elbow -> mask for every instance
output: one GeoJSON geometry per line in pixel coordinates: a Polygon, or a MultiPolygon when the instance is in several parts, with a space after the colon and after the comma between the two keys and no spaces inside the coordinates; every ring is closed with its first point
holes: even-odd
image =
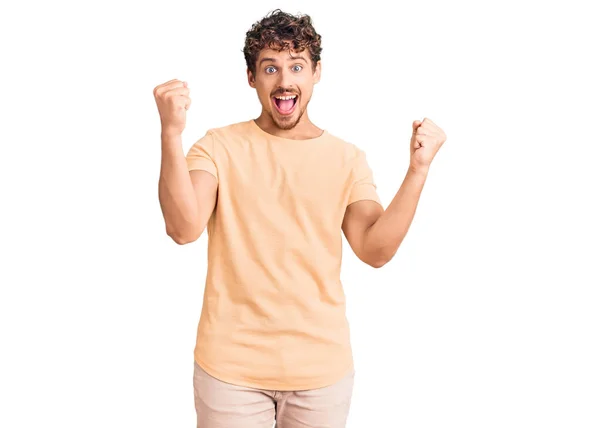
{"type": "Polygon", "coordinates": [[[378,269],[382,267],[388,263],[390,261],[387,259],[376,259],[376,260],[369,263],[370,266],[374,268],[378,269]]]}
{"type": "Polygon", "coordinates": [[[173,240],[173,241],[179,245],[183,245],[191,243],[197,240],[197,238],[188,238],[177,236],[173,236],[169,235],[173,240]]]}
{"type": "Polygon", "coordinates": [[[367,263],[372,267],[378,269],[386,265],[393,258],[394,254],[390,254],[383,251],[380,251],[377,255],[371,258],[367,263]]]}
{"type": "Polygon", "coordinates": [[[172,230],[167,228],[167,234],[173,241],[179,245],[183,245],[191,243],[196,241],[200,237],[201,233],[193,232],[195,233],[183,233],[172,230]]]}

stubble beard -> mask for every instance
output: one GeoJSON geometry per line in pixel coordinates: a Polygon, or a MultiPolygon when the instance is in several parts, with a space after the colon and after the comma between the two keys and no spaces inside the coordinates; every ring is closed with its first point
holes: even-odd
{"type": "Polygon", "coordinates": [[[269,114],[273,122],[279,129],[285,130],[289,130],[294,128],[299,122],[305,112],[305,108],[296,107],[300,109],[297,119],[293,120],[293,117],[289,118],[286,118],[282,120],[277,118],[270,110],[269,114]]]}

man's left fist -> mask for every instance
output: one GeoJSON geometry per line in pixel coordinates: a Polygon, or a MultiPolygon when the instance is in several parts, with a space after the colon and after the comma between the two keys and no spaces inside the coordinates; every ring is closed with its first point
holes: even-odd
{"type": "Polygon", "coordinates": [[[424,117],[423,121],[413,121],[413,132],[410,147],[410,167],[413,169],[428,169],[435,155],[446,140],[446,136],[442,129],[429,119],[424,117]]]}

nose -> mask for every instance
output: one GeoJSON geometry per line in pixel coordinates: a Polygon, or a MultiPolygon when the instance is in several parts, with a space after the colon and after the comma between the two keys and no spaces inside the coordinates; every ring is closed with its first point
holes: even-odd
{"type": "Polygon", "coordinates": [[[293,78],[292,73],[290,70],[283,67],[280,72],[279,75],[278,82],[277,82],[280,87],[286,89],[291,89],[292,85],[293,78]]]}

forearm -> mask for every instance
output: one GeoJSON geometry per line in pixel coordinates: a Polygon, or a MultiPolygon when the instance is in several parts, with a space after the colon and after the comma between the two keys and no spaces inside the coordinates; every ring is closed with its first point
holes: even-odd
{"type": "Polygon", "coordinates": [[[194,234],[194,228],[197,223],[198,207],[181,142],[181,135],[175,135],[161,134],[161,166],[159,182],[159,200],[165,222],[167,234],[178,242],[194,234]]]}
{"type": "Polygon", "coordinates": [[[388,261],[394,256],[407,233],[413,220],[421,193],[425,183],[429,170],[424,168],[418,169],[409,168],[407,172],[404,180],[399,190],[388,207],[381,215],[374,224],[367,229],[365,239],[365,246],[374,254],[379,254],[381,259],[388,261]]]}

